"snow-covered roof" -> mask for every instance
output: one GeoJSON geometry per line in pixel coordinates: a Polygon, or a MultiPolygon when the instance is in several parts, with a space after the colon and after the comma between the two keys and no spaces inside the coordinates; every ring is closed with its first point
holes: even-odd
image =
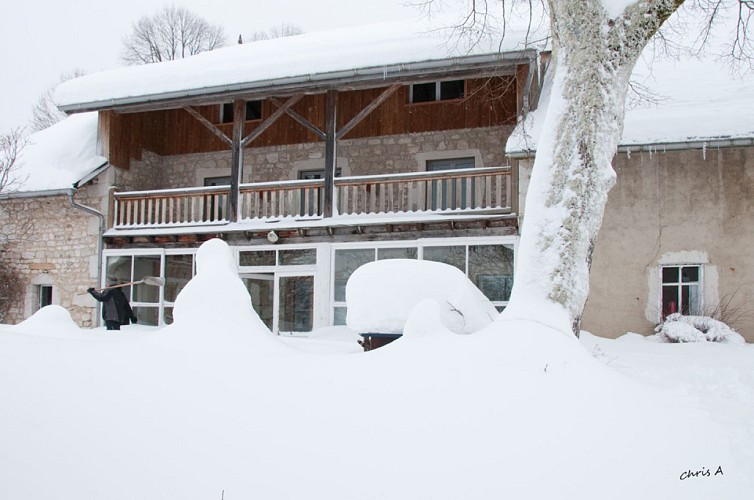
{"type": "MultiPolygon", "coordinates": [[[[741,75],[735,74],[731,66],[719,58],[733,30],[718,29],[703,55],[689,55],[676,59],[665,57],[653,57],[653,47],[648,47],[633,69],[632,81],[647,89],[651,97],[635,105],[627,101],[623,134],[620,144],[621,149],[630,149],[642,146],[660,149],[676,144],[698,143],[719,144],[754,144],[754,79],[751,74],[741,75]]],[[[545,85],[538,108],[522,121],[507,142],[506,152],[514,157],[536,149],[536,144],[548,105],[549,89],[545,85]]],[[[692,46],[697,32],[692,28],[687,31],[688,40],[679,40],[681,45],[692,46]]]]}
{"type": "Polygon", "coordinates": [[[98,117],[96,111],[71,116],[52,126],[30,136],[26,145],[19,155],[16,165],[11,174],[15,181],[14,192],[22,192],[56,191],[69,188],[108,162],[105,158],[97,154],[97,129],[98,117]]]}
{"type": "Polygon", "coordinates": [[[435,19],[432,25],[427,19],[374,24],[317,32],[227,47],[179,60],[118,69],[86,76],[61,84],[54,95],[57,105],[67,112],[100,109],[122,105],[242,92],[296,85],[302,86],[341,80],[363,80],[378,81],[426,69],[448,69],[484,61],[492,62],[522,57],[520,51],[525,49],[526,29],[509,26],[504,44],[492,36],[471,47],[463,40],[438,27],[446,25],[435,19]]]}

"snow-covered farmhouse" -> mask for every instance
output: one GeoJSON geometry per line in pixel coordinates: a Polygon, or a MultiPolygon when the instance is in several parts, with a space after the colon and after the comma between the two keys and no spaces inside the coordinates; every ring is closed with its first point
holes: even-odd
{"type": "MultiPolygon", "coordinates": [[[[444,262],[462,270],[499,310],[506,306],[514,276],[514,263],[534,143],[547,103],[546,86],[540,100],[540,86],[548,58],[534,48],[524,48],[513,31],[501,47],[497,39],[470,49],[449,43],[446,35],[405,22],[322,32],[225,48],[179,61],[121,69],[87,76],[63,84],[55,95],[60,108],[74,116],[33,137],[18,173],[25,183],[0,199],[0,220],[8,241],[4,251],[22,278],[24,298],[3,322],[18,322],[46,303],[62,304],[84,326],[96,323],[95,303],[83,292],[111,275],[125,282],[152,276],[165,277],[165,287],[134,286],[127,289],[140,322],[156,325],[170,324],[176,295],[193,274],[195,249],[205,240],[219,236],[234,248],[240,273],[260,317],[275,334],[304,335],[316,328],[345,323],[345,283],[357,267],[377,259],[406,258],[444,262]]],[[[653,71],[659,99],[628,112],[623,144],[614,162],[618,174],[596,250],[584,328],[609,337],[632,331],[648,334],[663,315],[673,312],[699,313],[727,304],[741,314],[753,300],[754,259],[751,252],[754,178],[754,88],[702,63],[661,67],[656,64],[653,71]]],[[[754,327],[735,324],[750,342],[754,339],[754,327]]]]}

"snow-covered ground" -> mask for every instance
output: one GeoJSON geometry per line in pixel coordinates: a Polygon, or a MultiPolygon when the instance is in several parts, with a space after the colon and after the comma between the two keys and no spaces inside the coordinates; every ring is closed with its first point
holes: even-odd
{"type": "Polygon", "coordinates": [[[198,274],[177,298],[174,325],[158,330],[135,325],[118,332],[78,329],[64,310],[52,305],[18,326],[0,326],[0,498],[57,499],[434,499],[750,499],[754,466],[754,345],[658,344],[630,334],[613,341],[586,334],[579,342],[534,321],[499,320],[469,335],[455,335],[438,320],[419,335],[408,335],[381,349],[361,353],[353,335],[339,327],[307,339],[277,339],[258,320],[221,242],[203,246],[197,255],[198,274]]]}

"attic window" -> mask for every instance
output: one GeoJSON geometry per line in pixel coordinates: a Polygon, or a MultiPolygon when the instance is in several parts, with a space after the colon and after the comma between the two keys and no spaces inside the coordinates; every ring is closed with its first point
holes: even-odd
{"type": "Polygon", "coordinates": [[[416,84],[412,84],[410,88],[409,103],[418,103],[439,101],[461,99],[465,96],[465,80],[449,80],[451,81],[433,82],[416,84]]]}
{"type": "MultiPolygon", "coordinates": [[[[262,100],[255,100],[253,101],[246,101],[245,120],[248,121],[261,119],[262,100]]],[[[233,123],[233,102],[225,103],[221,105],[220,113],[221,123],[233,123]]]]}

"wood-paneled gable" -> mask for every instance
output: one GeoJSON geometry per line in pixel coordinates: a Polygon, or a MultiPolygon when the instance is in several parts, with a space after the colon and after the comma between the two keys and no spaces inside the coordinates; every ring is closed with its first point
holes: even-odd
{"type": "MultiPolygon", "coordinates": [[[[467,80],[464,99],[413,104],[409,104],[409,86],[403,86],[339,140],[423,132],[485,127],[516,123],[517,109],[517,79],[511,76],[467,80]]],[[[111,111],[101,112],[101,133],[108,150],[110,163],[122,168],[128,168],[130,159],[140,160],[144,149],[163,156],[229,150],[227,145],[183,108],[157,111],[119,114],[111,111]]],[[[321,139],[285,114],[248,146],[255,147],[316,142],[321,139]]],[[[338,96],[337,122],[339,129],[383,92],[384,88],[353,91],[341,91],[338,96]]],[[[323,131],[325,127],[325,94],[306,95],[293,109],[323,131]]],[[[219,105],[195,107],[196,110],[230,137],[232,132],[232,124],[218,124],[220,117],[219,105]]],[[[269,100],[262,102],[262,119],[270,116],[278,107],[269,100]]],[[[246,121],[244,135],[249,134],[261,121],[246,121]]]]}

